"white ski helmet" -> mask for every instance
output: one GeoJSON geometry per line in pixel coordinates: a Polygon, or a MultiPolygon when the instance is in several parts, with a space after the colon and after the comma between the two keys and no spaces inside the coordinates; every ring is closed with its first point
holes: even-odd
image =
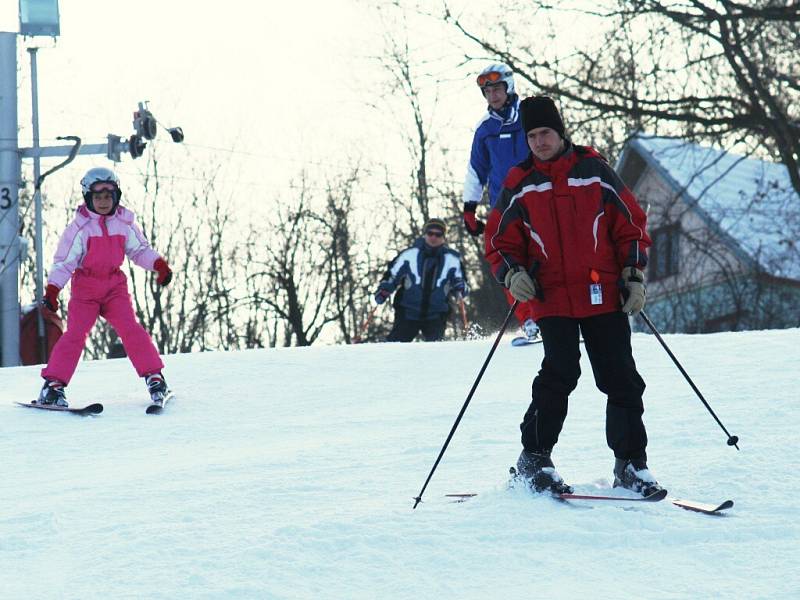
{"type": "Polygon", "coordinates": [[[104,182],[111,183],[115,186],[114,197],[114,202],[111,213],[113,213],[120,201],[122,193],[119,179],[114,172],[107,168],[103,167],[96,167],[89,170],[80,181],[82,189],[83,196],[88,208],[94,212],[92,200],[92,186],[97,183],[104,182]]]}
{"type": "Polygon", "coordinates": [[[511,69],[506,65],[502,63],[493,63],[481,71],[477,78],[477,83],[483,95],[485,87],[501,82],[506,83],[506,92],[510,95],[515,93],[514,81],[511,69]]]}

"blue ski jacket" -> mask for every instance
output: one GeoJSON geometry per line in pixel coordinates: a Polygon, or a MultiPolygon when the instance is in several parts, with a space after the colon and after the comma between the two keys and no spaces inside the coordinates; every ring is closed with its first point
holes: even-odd
{"type": "Polygon", "coordinates": [[[493,208],[498,198],[508,171],[514,166],[528,158],[530,152],[519,114],[519,97],[515,94],[510,96],[511,100],[501,111],[495,111],[490,107],[476,127],[472,145],[470,159],[465,178],[463,197],[464,203],[481,202],[484,187],[488,184],[489,204],[493,208]]]}
{"type": "Polygon", "coordinates": [[[395,307],[399,306],[405,308],[405,316],[410,320],[425,320],[439,317],[450,310],[447,296],[459,292],[465,296],[469,294],[459,253],[445,246],[434,248],[426,245],[423,238],[418,238],[413,246],[403,251],[390,262],[379,287],[391,293],[398,289],[394,302],[395,307]]]}

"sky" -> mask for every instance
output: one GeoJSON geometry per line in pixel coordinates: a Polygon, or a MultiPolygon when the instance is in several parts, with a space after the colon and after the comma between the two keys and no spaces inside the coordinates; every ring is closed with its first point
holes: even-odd
{"type": "MultiPolygon", "coordinates": [[[[346,0],[291,3],[271,1],[255,3],[237,0],[221,3],[145,0],[133,3],[116,0],[60,0],[61,34],[55,44],[48,38],[21,41],[19,115],[22,146],[30,144],[30,107],[28,47],[37,44],[41,145],[54,145],[56,135],[78,134],[86,143],[104,142],[107,132],[127,137],[132,131],[132,114],[139,101],[147,100],[155,117],[165,126],[181,126],[187,138],[182,146],[174,147],[163,129],[158,137],[159,153],[170,174],[189,182],[198,177],[197,170],[222,165],[221,180],[231,184],[230,193],[241,197],[284,186],[302,170],[339,172],[357,161],[395,162],[398,172],[405,172],[392,149],[402,148],[393,104],[381,97],[383,74],[373,59],[383,53],[381,26],[374,2],[346,0]]],[[[465,164],[471,130],[484,107],[471,82],[457,75],[443,118],[456,113],[455,125],[464,136],[461,162],[465,164]],[[473,93],[467,109],[457,100],[465,86],[473,93]]],[[[431,38],[425,24],[413,24],[412,43],[420,53],[439,56],[451,52],[457,33],[431,38]]],[[[51,194],[62,190],[68,181],[76,182],[87,168],[108,162],[103,156],[82,157],[48,182],[51,194]]],[[[6,2],[0,13],[0,30],[17,30],[16,2],[6,2]]],[[[121,175],[136,173],[141,166],[127,158],[117,167],[121,175]]]]}
{"type": "MultiPolygon", "coordinates": [[[[41,383],[38,366],[0,369],[0,588],[3,600],[320,599],[383,599],[590,598],[599,600],[784,599],[796,597],[800,584],[797,556],[800,539],[796,502],[799,491],[797,438],[800,416],[797,387],[800,329],[663,336],[727,429],[740,440],[735,450],[652,335],[633,334],[632,344],[638,368],[647,383],[644,420],[648,429],[648,467],[672,496],[706,502],[735,501],[723,517],[689,513],[668,503],[560,503],[508,486],[508,469],[520,454],[519,424],[530,399],[530,382],[542,358],[542,345],[512,348],[509,335],[501,342],[417,509],[412,506],[494,340],[285,348],[165,356],[165,377],[177,396],[159,417],[146,415],[147,390],[126,359],[82,362],[66,393],[74,406],[101,401],[105,412],[92,419],[13,406],[36,395],[41,383]],[[445,493],[478,493],[462,504],[451,503],[445,493]]],[[[571,397],[569,415],[552,457],[560,473],[578,492],[626,495],[610,488],[614,460],[604,436],[605,403],[584,356],[580,382],[571,397]]]]}

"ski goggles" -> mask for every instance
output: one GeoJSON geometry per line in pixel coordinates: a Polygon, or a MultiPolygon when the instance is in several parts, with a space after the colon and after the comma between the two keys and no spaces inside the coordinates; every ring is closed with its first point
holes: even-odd
{"type": "Polygon", "coordinates": [[[495,84],[501,81],[503,77],[502,73],[495,71],[490,72],[482,74],[477,77],[477,83],[480,88],[483,88],[489,85],[495,84]]]}
{"type": "Polygon", "coordinates": [[[111,182],[101,181],[103,182],[95,182],[90,186],[90,190],[95,193],[105,191],[109,191],[114,192],[117,190],[117,186],[111,182]]]}

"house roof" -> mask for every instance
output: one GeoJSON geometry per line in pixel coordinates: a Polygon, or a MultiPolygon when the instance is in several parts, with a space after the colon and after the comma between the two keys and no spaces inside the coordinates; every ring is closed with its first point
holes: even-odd
{"type": "Polygon", "coordinates": [[[629,143],[647,163],[662,175],[684,199],[730,238],[740,251],[755,261],[772,276],[800,279],[800,196],[792,187],[786,167],[782,164],[743,156],[673,138],[654,137],[638,134],[629,143]]]}

